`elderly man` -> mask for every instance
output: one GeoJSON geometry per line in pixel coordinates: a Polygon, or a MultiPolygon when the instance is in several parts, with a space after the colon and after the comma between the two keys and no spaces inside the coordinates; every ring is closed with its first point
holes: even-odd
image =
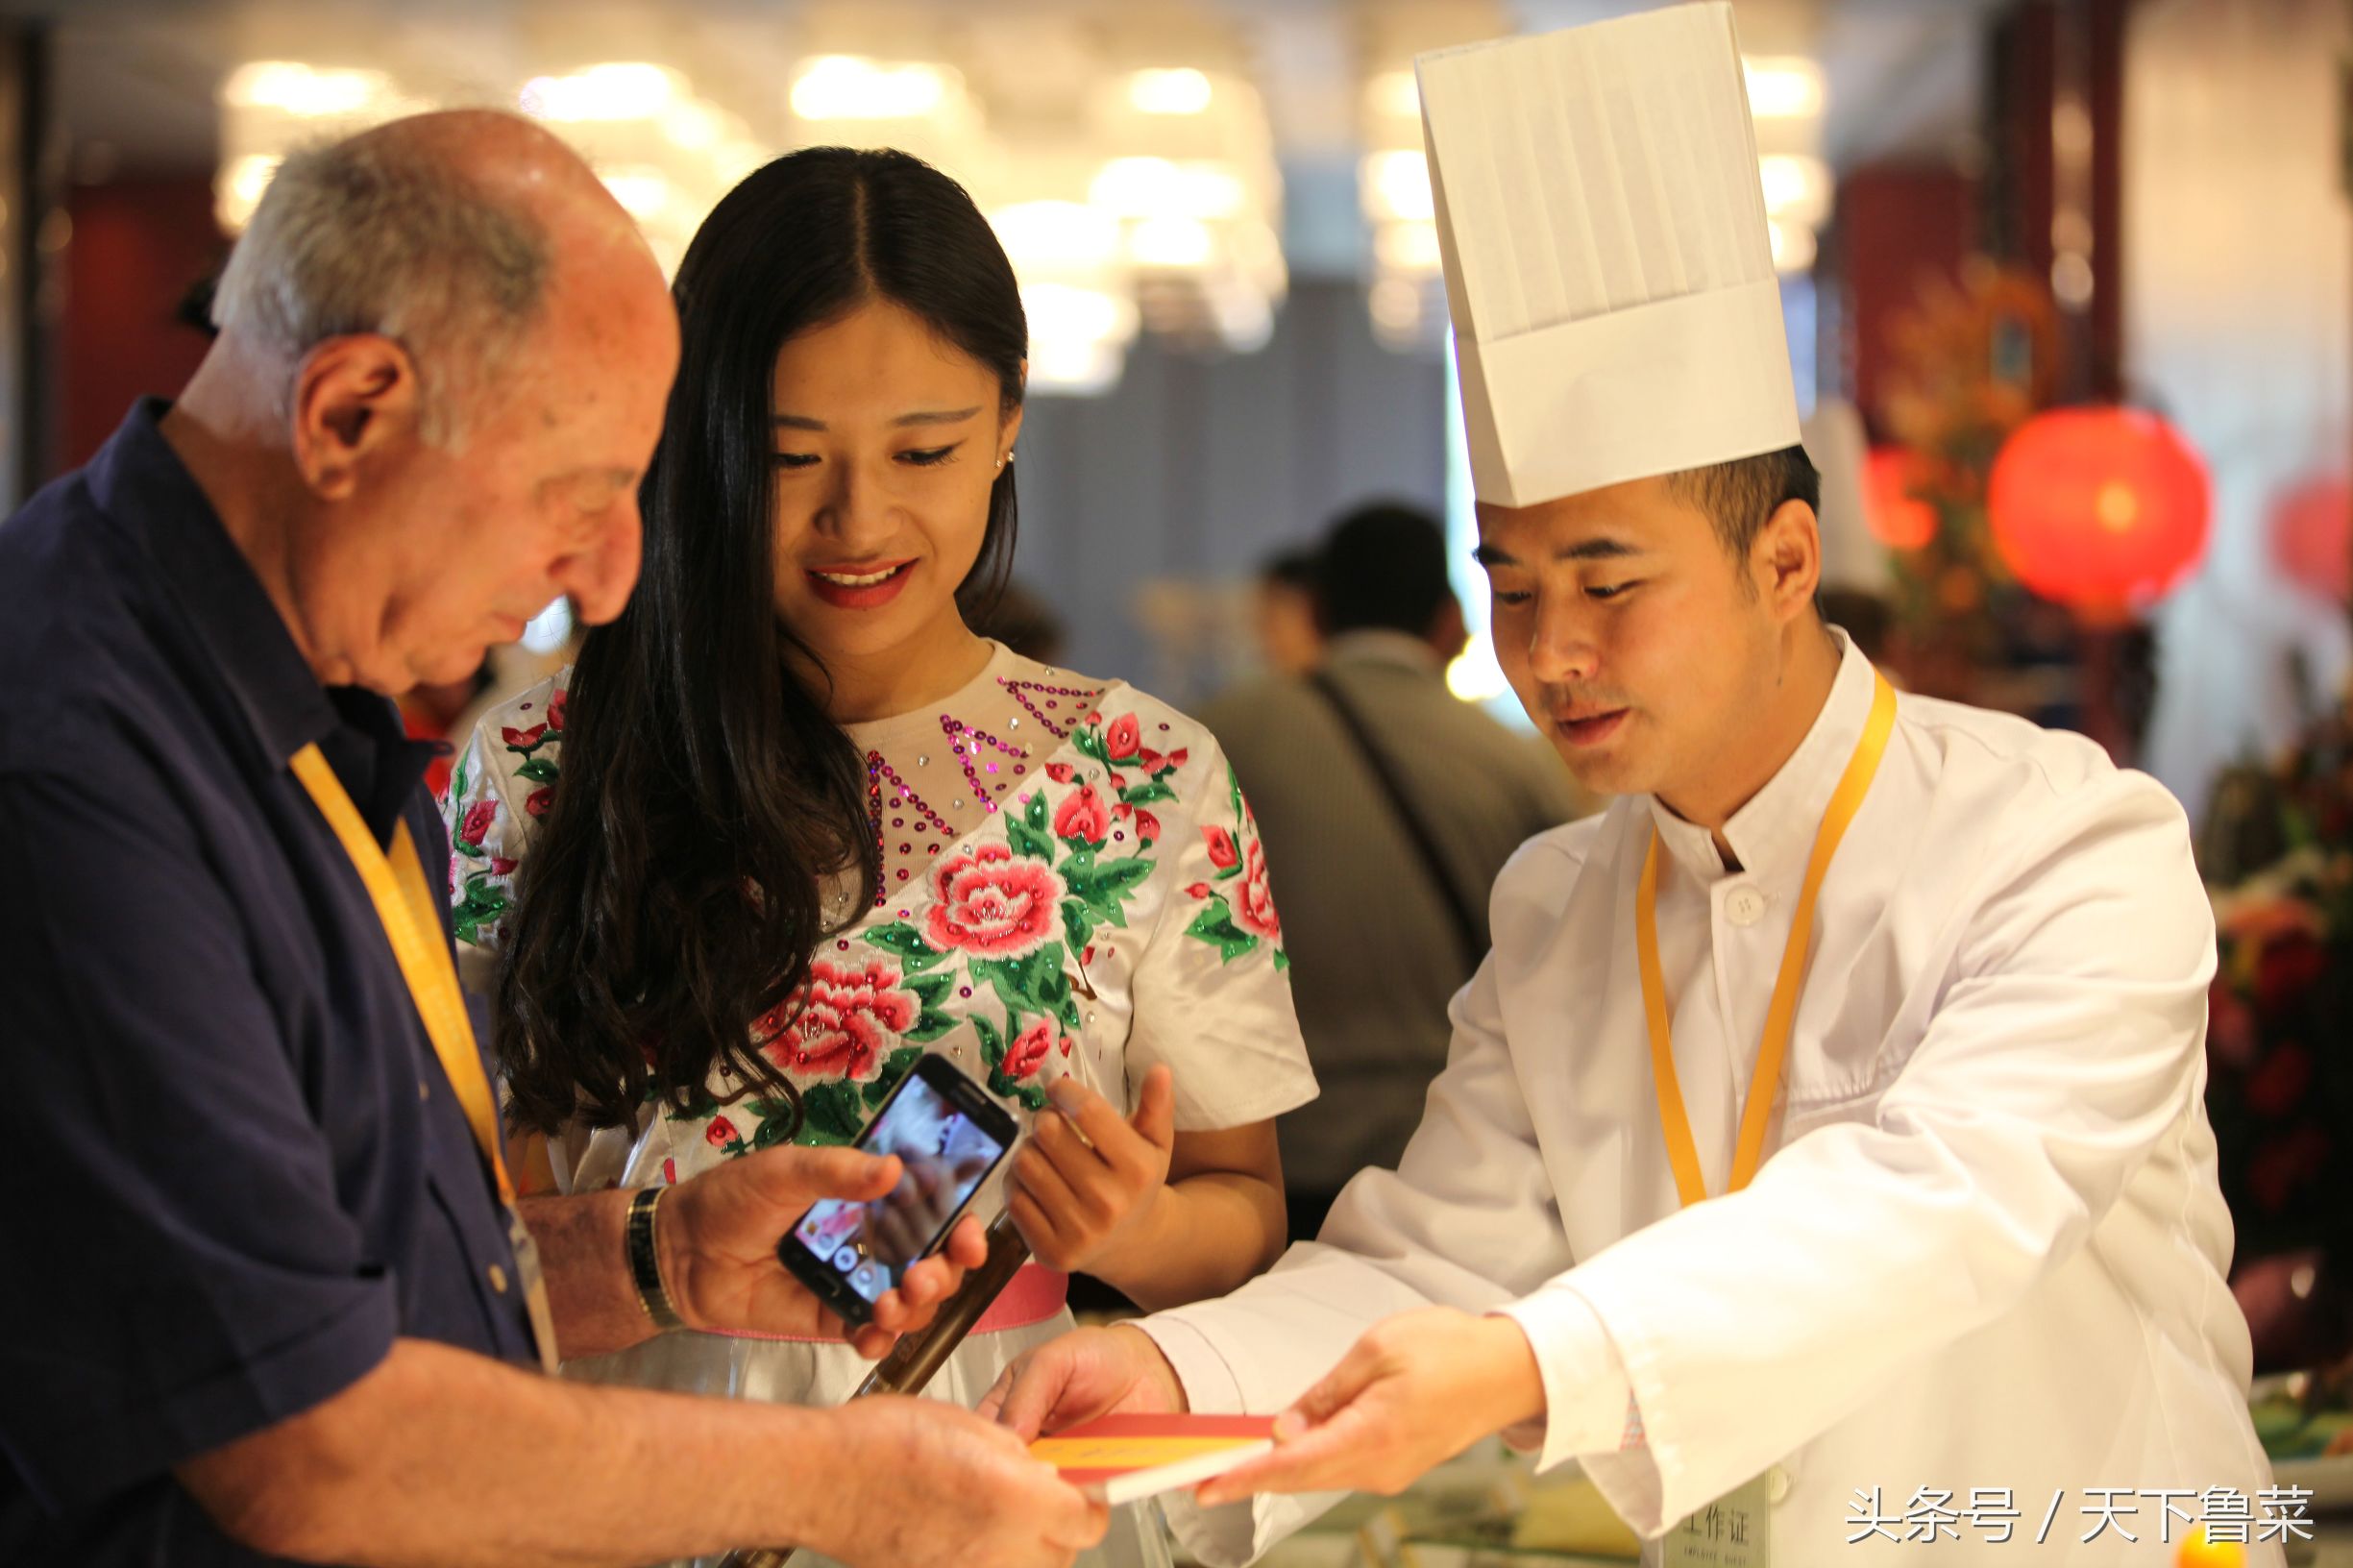
{"type": "MultiPolygon", "coordinates": [[[[887,1192],[896,1165],[845,1151],[772,1150],[647,1201],[618,1192],[527,1203],[512,1222],[485,1072],[455,991],[441,895],[417,872],[445,849],[420,778],[430,749],[405,741],[386,695],[461,674],[558,593],[593,623],[618,612],[638,570],[637,483],[657,435],[678,339],[661,276],[625,216],[571,154],[525,121],[467,112],[411,119],[287,162],[232,259],[219,299],[220,339],[176,405],[140,404],[88,468],[49,486],[0,530],[0,1056],[11,1085],[0,1127],[20,1185],[0,1224],[0,1561],[188,1565],[289,1557],[356,1563],[634,1563],[765,1541],[803,1541],[854,1563],[1066,1562],[1102,1519],[1008,1435],[958,1411],[880,1399],[828,1413],[571,1384],[534,1374],[533,1360],[617,1349],[670,1324],[797,1334],[839,1332],[778,1267],[772,1244],[813,1198],[887,1192]]],[[[980,1251],[969,1229],[878,1310],[866,1350],[922,1321],[980,1251]]]]}

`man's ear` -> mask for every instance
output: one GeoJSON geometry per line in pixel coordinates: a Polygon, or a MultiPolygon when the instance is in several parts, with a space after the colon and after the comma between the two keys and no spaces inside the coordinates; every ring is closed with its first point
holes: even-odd
{"type": "Polygon", "coordinates": [[[1791,499],[1778,505],[1760,529],[1752,546],[1751,565],[1755,587],[1778,620],[1791,621],[1811,605],[1819,586],[1822,567],[1818,519],[1813,508],[1802,501],[1791,499]]]}
{"type": "Polygon", "coordinates": [[[331,337],[309,351],[297,370],[291,414],[291,443],[294,459],[307,485],[323,501],[347,499],[357,487],[363,467],[389,452],[400,450],[418,440],[423,397],[414,363],[402,344],[375,332],[331,337]]]}

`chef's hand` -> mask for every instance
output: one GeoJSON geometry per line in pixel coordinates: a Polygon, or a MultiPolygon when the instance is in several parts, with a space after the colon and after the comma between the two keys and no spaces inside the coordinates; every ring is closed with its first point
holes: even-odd
{"type": "Polygon", "coordinates": [[[1445,1307],[1394,1314],[1368,1329],[1337,1365],[1276,1419],[1276,1449],[1203,1484],[1196,1495],[1205,1507],[1238,1501],[1255,1493],[1350,1490],[1395,1496],[1427,1471],[1488,1435],[1543,1413],[1545,1399],[1536,1359],[1521,1328],[1507,1316],[1478,1316],[1445,1307]]]}
{"type": "Polygon", "coordinates": [[[902,1176],[900,1161],[843,1147],[814,1148],[787,1145],[746,1155],[675,1186],[662,1198],[655,1221],[661,1270],[679,1316],[690,1329],[847,1339],[869,1360],[886,1355],[899,1335],[922,1329],[988,1251],[980,1227],[969,1217],[960,1222],[939,1253],[909,1267],[898,1285],[876,1301],[870,1323],[852,1334],[780,1264],[776,1243],[821,1197],[866,1203],[893,1191],[902,1176]]]}
{"type": "Polygon", "coordinates": [[[895,1271],[918,1259],[962,1202],[968,1185],[986,1172],[992,1161],[985,1155],[970,1155],[954,1164],[935,1155],[902,1156],[903,1169],[892,1192],[867,1205],[866,1230],[873,1258],[895,1271]]]}
{"type": "Polygon", "coordinates": [[[1090,1272],[1114,1284],[1152,1248],[1150,1215],[1165,1190],[1174,1139],[1172,1076],[1164,1065],[1152,1067],[1141,1087],[1134,1118],[1124,1120],[1105,1097],[1067,1076],[1048,1088],[1054,1108],[1036,1115],[1028,1140],[1012,1162],[1007,1187],[1008,1207],[1036,1262],[1054,1269],[1090,1272]]]}
{"type": "Polygon", "coordinates": [[[1189,1407],[1181,1383],[1155,1342],[1140,1330],[1122,1324],[1109,1328],[1081,1328],[1018,1356],[1005,1370],[978,1406],[978,1413],[1010,1429],[1024,1442],[1111,1413],[1183,1413],[1189,1407]]]}

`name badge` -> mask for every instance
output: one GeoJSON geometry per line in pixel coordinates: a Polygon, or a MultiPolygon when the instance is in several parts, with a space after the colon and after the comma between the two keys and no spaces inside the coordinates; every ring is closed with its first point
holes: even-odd
{"type": "Polygon", "coordinates": [[[1770,1561],[1771,1505],[1766,1476],[1762,1475],[1690,1514],[1665,1535],[1661,1543],[1664,1568],[1766,1568],[1770,1561]]]}

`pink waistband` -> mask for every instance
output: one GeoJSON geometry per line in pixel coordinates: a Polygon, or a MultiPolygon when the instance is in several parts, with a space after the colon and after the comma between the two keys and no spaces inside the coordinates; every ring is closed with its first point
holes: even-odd
{"type": "MultiPolygon", "coordinates": [[[[974,1325],[972,1333],[987,1334],[1030,1327],[1050,1317],[1064,1309],[1067,1296],[1068,1274],[1030,1262],[1022,1266],[974,1325]]],[[[839,1342],[815,1336],[718,1330],[727,1337],[792,1342],[839,1342]]]]}

